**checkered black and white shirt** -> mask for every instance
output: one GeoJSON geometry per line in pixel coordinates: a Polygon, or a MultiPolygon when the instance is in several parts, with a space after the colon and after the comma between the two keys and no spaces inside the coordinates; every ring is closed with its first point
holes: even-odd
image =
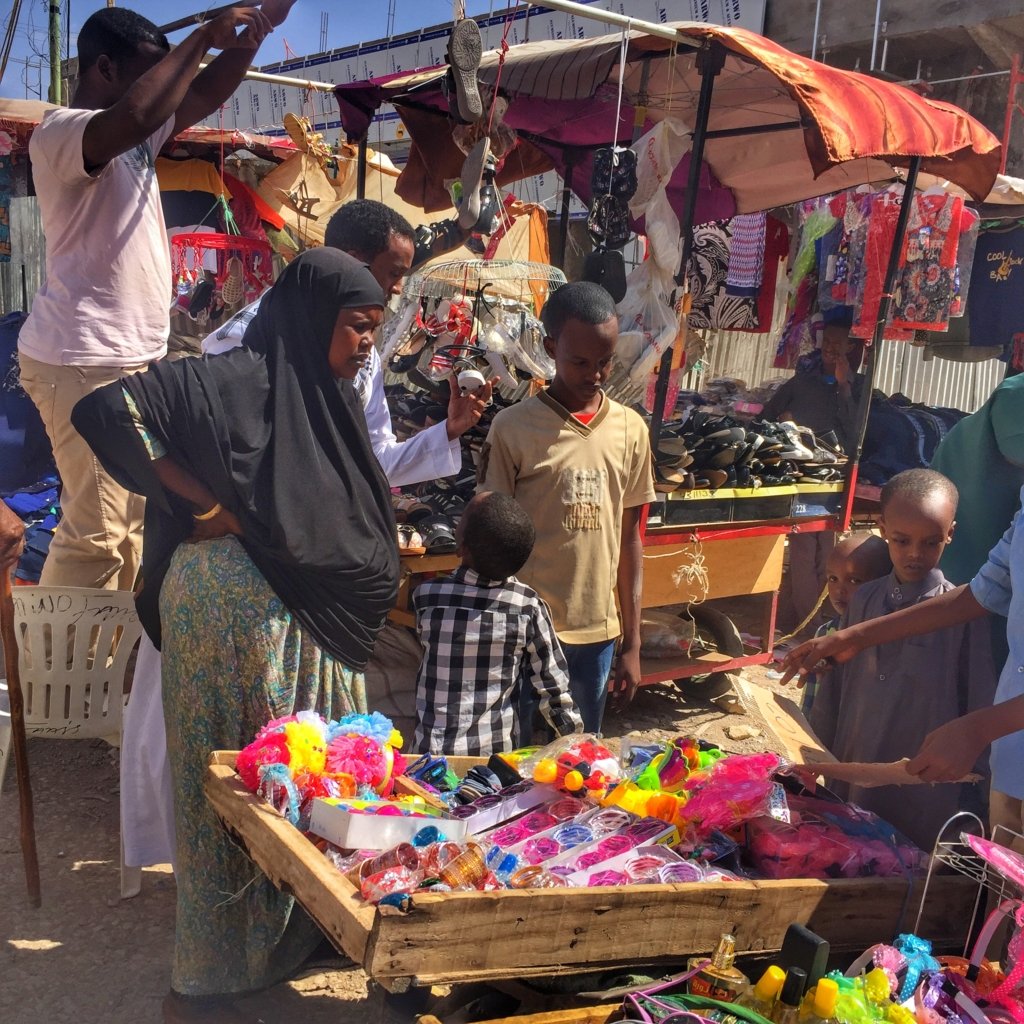
{"type": "Polygon", "coordinates": [[[449,576],[421,583],[412,598],[424,653],[417,680],[415,747],[419,752],[452,755],[483,755],[516,748],[519,738],[518,712],[521,686],[532,685],[539,696],[541,712],[559,736],[581,730],[582,722],[570,695],[566,661],[552,626],[549,610],[537,593],[513,577],[500,581],[488,581],[464,565],[449,576]]]}

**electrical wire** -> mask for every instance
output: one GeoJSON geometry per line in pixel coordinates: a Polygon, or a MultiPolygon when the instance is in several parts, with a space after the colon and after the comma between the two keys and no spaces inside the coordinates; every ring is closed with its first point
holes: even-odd
{"type": "Polygon", "coordinates": [[[21,12],[21,0],[14,0],[7,24],[3,44],[0,50],[0,80],[4,76],[9,59],[21,12]]]}

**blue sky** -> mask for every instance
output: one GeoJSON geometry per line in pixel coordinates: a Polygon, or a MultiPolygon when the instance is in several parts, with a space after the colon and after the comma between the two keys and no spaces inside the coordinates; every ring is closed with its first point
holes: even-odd
{"type": "MultiPolygon", "coordinates": [[[[320,50],[321,12],[328,12],[327,49],[384,36],[387,32],[389,1],[385,0],[298,0],[287,21],[264,43],[257,58],[257,63],[266,64],[285,59],[284,39],[294,53],[300,56],[320,50]]],[[[0,96],[23,98],[36,98],[41,75],[44,100],[48,80],[46,26],[47,0],[23,0],[18,30],[7,69],[0,87],[0,96]],[[39,68],[39,54],[43,54],[43,67],[39,68]]],[[[444,22],[451,18],[452,0],[395,0],[395,33],[444,22]]],[[[181,0],[173,5],[166,0],[136,0],[123,4],[118,0],[118,6],[127,6],[160,24],[211,7],[207,0],[181,0]]],[[[71,53],[74,54],[75,34],[88,15],[103,6],[102,0],[70,0],[71,53]]],[[[467,10],[472,14],[504,9],[507,0],[467,0],[467,10]]],[[[0,0],[0,31],[5,27],[10,5],[0,0]]],[[[188,33],[180,32],[171,36],[173,42],[188,33]]],[[[219,6],[226,0],[215,0],[212,6],[219,6]]]]}

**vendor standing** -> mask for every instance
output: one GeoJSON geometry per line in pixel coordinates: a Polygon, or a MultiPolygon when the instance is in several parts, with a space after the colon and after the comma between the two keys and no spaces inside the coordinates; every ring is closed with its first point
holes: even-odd
{"type": "MultiPolygon", "coordinates": [[[[862,376],[852,369],[850,358],[854,343],[850,336],[851,320],[829,322],[824,326],[819,358],[813,359],[780,387],[764,408],[762,416],[765,421],[793,421],[821,436],[833,431],[845,453],[852,456],[856,441],[856,414],[862,387],[862,376]]],[[[836,542],[836,534],[830,531],[791,534],[789,541],[789,567],[780,592],[779,625],[786,632],[796,629],[813,610],[824,590],[827,577],[826,562],[836,542]]]]}
{"type": "Polygon", "coordinates": [[[265,988],[292,973],[320,940],[316,927],[261,875],[225,834],[203,794],[204,773],[210,750],[241,748],[271,719],[313,709],[329,719],[367,710],[362,671],[397,594],[398,556],[388,484],[372,451],[362,407],[352,382],[367,361],[383,314],[384,292],[367,267],[346,254],[324,248],[302,254],[284,271],[246,332],[245,346],[212,359],[168,361],[87,395],[75,408],[72,422],[121,485],[146,496],[145,583],[136,601],[140,618],[162,653],[164,702],[178,844],[176,938],[171,997],[165,1006],[165,1021],[202,1018],[211,998],[265,988]]]}
{"type": "Polygon", "coordinates": [[[29,151],[46,243],[46,277],[18,339],[22,384],[39,410],[49,436],[62,486],[62,516],[40,578],[43,585],[132,589],[138,574],[144,504],[106,474],[70,422],[71,409],[84,395],[127,374],[139,373],[166,354],[172,274],[155,170],[155,158],[169,138],[213,113],[236,90],[264,36],[284,20],[295,0],[264,0],[261,7],[230,8],[203,24],[173,49],[155,24],[128,9],[108,7],[89,16],[78,35],[79,83],[71,107],[50,110],[32,136],[29,151]],[[211,48],[223,51],[197,76],[199,65],[211,48]]]}

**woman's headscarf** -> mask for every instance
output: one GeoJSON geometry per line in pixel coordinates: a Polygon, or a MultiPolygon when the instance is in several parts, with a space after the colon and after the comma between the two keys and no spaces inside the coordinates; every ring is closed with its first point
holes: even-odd
{"type": "Polygon", "coordinates": [[[351,382],[334,380],[327,358],[339,310],[384,304],[383,291],[364,264],[337,250],[318,249],[303,254],[289,266],[263,300],[240,348],[220,356],[159,363],[147,371],[95,392],[78,403],[71,419],[111,475],[125,486],[148,497],[143,556],[144,586],[138,609],[147,631],[159,646],[158,593],[172,553],[193,530],[192,508],[160,487],[125,402],[122,386],[129,391],[149,432],[167,448],[167,454],[197,477],[239,518],[245,534],[240,542],[285,605],[329,652],[352,668],[363,668],[397,593],[398,559],[388,485],[371,448],[362,407],[351,382]]]}

